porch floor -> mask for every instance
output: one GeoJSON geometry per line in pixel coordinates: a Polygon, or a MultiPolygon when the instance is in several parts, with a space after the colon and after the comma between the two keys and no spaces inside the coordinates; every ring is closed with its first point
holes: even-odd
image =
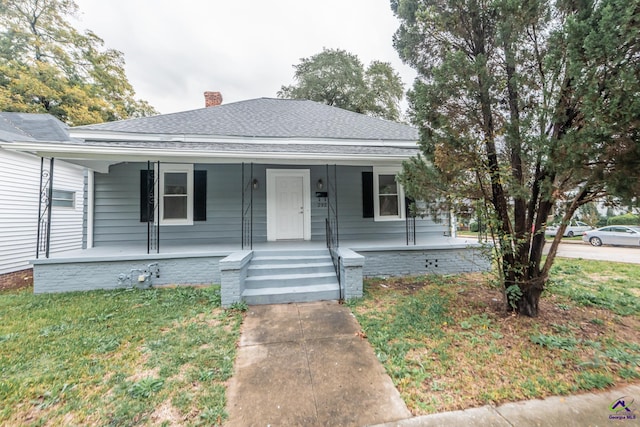
{"type": "MultiPolygon", "coordinates": [[[[73,262],[84,261],[131,260],[224,256],[243,250],[238,243],[226,244],[202,244],[180,245],[167,242],[160,246],[160,252],[153,250],[148,255],[146,245],[118,245],[100,246],[87,249],[59,252],[49,257],[31,261],[36,264],[58,263],[62,261],[73,262]]],[[[345,240],[340,242],[340,247],[350,249],[356,252],[361,251],[386,251],[450,249],[456,249],[479,245],[476,238],[455,238],[444,236],[433,236],[426,242],[415,245],[406,245],[405,239],[385,239],[345,240]]],[[[291,241],[261,242],[253,244],[253,250],[309,250],[326,248],[326,243],[321,240],[316,241],[291,241]]]]}

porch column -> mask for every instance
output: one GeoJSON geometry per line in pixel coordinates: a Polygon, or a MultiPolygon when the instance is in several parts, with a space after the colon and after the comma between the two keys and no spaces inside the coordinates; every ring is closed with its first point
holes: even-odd
{"type": "Polygon", "coordinates": [[[333,164],[333,179],[330,179],[330,173],[329,164],[326,164],[327,197],[327,208],[326,231],[326,240],[328,248],[339,248],[339,234],[338,211],[337,176],[337,165],[333,164]],[[333,204],[332,201],[332,196],[333,198],[333,204]]]}
{"type": "Polygon", "coordinates": [[[454,238],[458,237],[457,236],[457,218],[454,211],[452,209],[450,212],[450,236],[454,238]]]}
{"type": "Polygon", "coordinates": [[[41,250],[44,250],[46,258],[49,258],[50,248],[51,215],[53,183],[54,158],[52,157],[49,164],[49,170],[45,170],[44,165],[44,158],[41,158],[40,177],[39,200],[36,251],[36,258],[38,260],[41,250]]]}
{"type": "Polygon", "coordinates": [[[94,180],[95,178],[93,170],[88,170],[87,175],[87,205],[86,207],[87,211],[86,216],[87,214],[86,244],[86,248],[93,248],[94,236],[94,195],[95,197],[94,188],[94,180]]]}

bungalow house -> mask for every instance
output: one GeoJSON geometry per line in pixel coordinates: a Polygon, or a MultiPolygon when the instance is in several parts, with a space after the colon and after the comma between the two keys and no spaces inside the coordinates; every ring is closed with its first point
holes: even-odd
{"type": "Polygon", "coordinates": [[[362,277],[485,270],[489,263],[476,243],[454,238],[447,213],[435,221],[431,216],[415,217],[409,214],[407,201],[396,178],[403,160],[417,154],[417,131],[410,126],[374,118],[311,101],[262,98],[220,105],[221,97],[217,92],[205,92],[209,107],[189,111],[72,128],[74,140],[53,142],[23,141],[12,148],[46,158],[71,160],[89,168],[84,250],[34,261],[35,292],[45,292],[175,284],[221,284],[223,305],[239,301],[262,303],[360,297],[362,293],[362,277]]]}
{"type": "Polygon", "coordinates": [[[29,260],[37,256],[45,256],[82,248],[83,195],[84,191],[84,167],[60,161],[56,166],[54,179],[52,182],[48,162],[43,164],[42,159],[32,154],[10,150],[14,141],[42,143],[70,141],[66,125],[50,115],[8,112],[0,112],[0,143],[6,148],[0,148],[0,289],[23,284],[26,279],[31,279],[31,265],[29,260]],[[39,197],[41,178],[44,178],[44,187],[51,190],[51,195],[47,191],[39,197]],[[51,197],[50,210],[40,203],[51,197]],[[48,231],[52,233],[47,247],[45,237],[48,231]],[[37,245],[39,233],[41,237],[41,245],[37,245]]]}

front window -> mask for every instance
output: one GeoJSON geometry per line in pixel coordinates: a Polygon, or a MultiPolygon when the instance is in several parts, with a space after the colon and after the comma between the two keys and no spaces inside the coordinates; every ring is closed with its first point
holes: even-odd
{"type": "Polygon", "coordinates": [[[397,169],[393,168],[374,168],[374,196],[375,220],[385,220],[402,219],[404,210],[404,196],[402,187],[396,180],[397,169]]]}
{"type": "Polygon", "coordinates": [[[164,225],[189,225],[193,224],[193,165],[169,164],[162,164],[160,168],[160,187],[161,193],[160,198],[161,202],[160,211],[160,223],[164,225]]]}

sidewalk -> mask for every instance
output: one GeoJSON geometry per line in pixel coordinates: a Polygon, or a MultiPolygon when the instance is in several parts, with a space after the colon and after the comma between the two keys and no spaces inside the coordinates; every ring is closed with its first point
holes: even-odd
{"type": "Polygon", "coordinates": [[[227,408],[229,419],[225,426],[359,426],[405,419],[411,416],[394,385],[375,355],[367,340],[359,336],[360,327],[349,309],[335,302],[320,302],[316,303],[250,306],[243,325],[234,374],[229,384],[227,408]]]}
{"type": "Polygon", "coordinates": [[[460,411],[441,413],[417,417],[395,422],[377,425],[376,427],[452,427],[456,426],[483,427],[487,426],[496,427],[528,427],[551,426],[574,427],[589,427],[610,426],[623,427],[640,426],[640,385],[632,385],[605,392],[584,394],[564,397],[552,397],[542,400],[533,400],[506,404],[496,407],[488,406],[460,411]]]}

